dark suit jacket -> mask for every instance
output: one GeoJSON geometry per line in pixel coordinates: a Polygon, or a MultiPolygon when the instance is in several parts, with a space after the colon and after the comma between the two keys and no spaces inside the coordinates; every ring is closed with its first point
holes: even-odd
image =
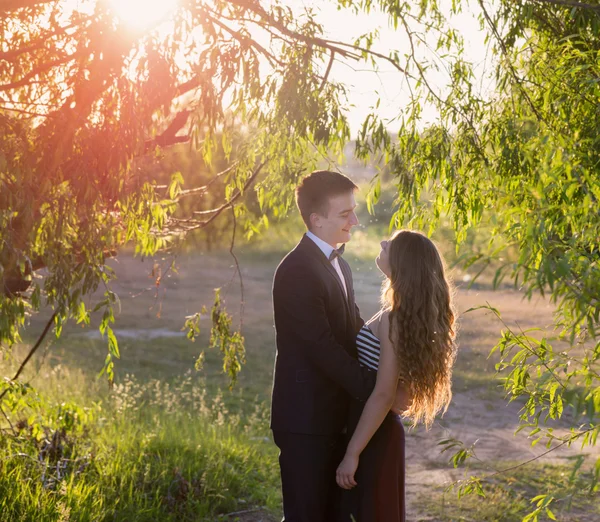
{"type": "Polygon", "coordinates": [[[298,245],[282,260],[275,273],[273,288],[273,298],[277,348],[271,412],[271,428],[275,430],[309,434],[333,434],[342,432],[346,423],[350,397],[366,402],[374,386],[377,373],[361,366],[356,359],[355,337],[363,323],[355,303],[351,272],[348,263],[340,258],[339,263],[346,282],[349,297],[347,300],[338,273],[316,244],[305,235],[298,245]]]}

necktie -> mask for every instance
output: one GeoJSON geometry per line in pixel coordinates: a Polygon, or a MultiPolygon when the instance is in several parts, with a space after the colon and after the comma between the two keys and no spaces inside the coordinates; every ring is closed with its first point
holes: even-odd
{"type": "Polygon", "coordinates": [[[344,252],[345,248],[345,244],[341,244],[343,245],[338,249],[334,249],[331,253],[329,257],[329,260],[332,261],[339,256],[341,256],[344,252]]]}

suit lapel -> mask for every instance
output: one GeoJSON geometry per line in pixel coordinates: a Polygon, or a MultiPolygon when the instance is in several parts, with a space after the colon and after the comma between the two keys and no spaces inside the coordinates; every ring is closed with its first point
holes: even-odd
{"type": "Polygon", "coordinates": [[[353,284],[351,272],[349,265],[345,260],[340,257],[338,260],[341,270],[344,276],[347,292],[347,302],[353,326],[357,326],[354,324],[355,320],[355,312],[354,314],[355,306],[353,284]]]}

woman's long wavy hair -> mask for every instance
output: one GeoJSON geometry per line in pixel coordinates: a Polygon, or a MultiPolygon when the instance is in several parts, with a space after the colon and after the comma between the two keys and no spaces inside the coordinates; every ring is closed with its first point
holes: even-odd
{"type": "Polygon", "coordinates": [[[382,291],[382,304],[389,312],[389,335],[400,363],[399,379],[411,390],[412,402],[405,414],[415,424],[422,422],[429,428],[440,411],[446,412],[452,397],[451,384],[452,369],[457,351],[454,307],[452,301],[452,287],[446,277],[443,261],[434,243],[421,233],[402,229],[394,234],[389,244],[388,253],[391,277],[386,279],[382,291]]]}

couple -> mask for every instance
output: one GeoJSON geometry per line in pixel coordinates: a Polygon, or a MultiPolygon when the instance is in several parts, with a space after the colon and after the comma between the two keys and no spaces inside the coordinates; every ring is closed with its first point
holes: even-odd
{"type": "Polygon", "coordinates": [[[344,243],[350,240],[352,227],[358,224],[354,194],[357,187],[350,179],[336,172],[317,171],[304,178],[296,190],[296,202],[308,230],[300,242],[281,262],[275,273],[273,295],[277,350],[272,401],[271,424],[275,443],[279,449],[285,522],[400,522],[405,520],[404,493],[404,431],[400,415],[430,426],[436,414],[448,406],[451,398],[451,370],[456,354],[453,307],[441,257],[433,243],[422,234],[405,230],[395,233],[389,241],[382,241],[377,266],[386,277],[382,295],[382,309],[365,323],[356,304],[350,267],[342,256],[344,243]]]}

